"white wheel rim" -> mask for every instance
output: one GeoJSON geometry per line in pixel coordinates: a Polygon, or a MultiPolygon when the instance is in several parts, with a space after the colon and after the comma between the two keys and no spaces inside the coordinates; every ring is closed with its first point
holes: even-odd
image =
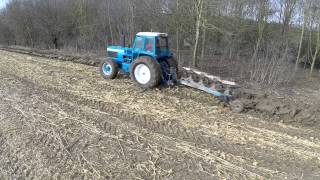
{"type": "Polygon", "coordinates": [[[143,64],[139,64],[139,66],[138,64],[134,70],[134,74],[135,78],[136,79],[138,83],[142,84],[146,84],[150,81],[151,77],[151,73],[149,68],[147,68],[149,67],[143,64]]]}
{"type": "Polygon", "coordinates": [[[111,65],[107,63],[103,64],[103,65],[102,69],[104,74],[108,76],[111,75],[113,70],[111,65]]]}

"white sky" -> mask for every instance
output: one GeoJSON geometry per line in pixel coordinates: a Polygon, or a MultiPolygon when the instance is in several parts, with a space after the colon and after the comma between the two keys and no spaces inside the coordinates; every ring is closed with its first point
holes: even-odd
{"type": "Polygon", "coordinates": [[[5,8],[5,6],[8,1],[9,0],[0,0],[0,8],[1,10],[4,6],[5,8]]]}

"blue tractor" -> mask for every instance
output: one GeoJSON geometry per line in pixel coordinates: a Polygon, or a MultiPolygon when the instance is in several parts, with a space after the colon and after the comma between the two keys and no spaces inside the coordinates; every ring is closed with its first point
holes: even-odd
{"type": "Polygon", "coordinates": [[[124,38],[121,46],[108,46],[107,51],[108,57],[100,63],[100,71],[102,76],[106,79],[112,79],[116,78],[119,72],[130,75],[131,79],[138,85],[143,88],[153,88],[161,84],[170,85],[174,85],[177,81],[178,65],[173,57],[173,53],[170,51],[168,43],[168,35],[164,33],[148,32],[141,32],[136,35],[134,40],[132,48],[124,47],[124,38]]]}

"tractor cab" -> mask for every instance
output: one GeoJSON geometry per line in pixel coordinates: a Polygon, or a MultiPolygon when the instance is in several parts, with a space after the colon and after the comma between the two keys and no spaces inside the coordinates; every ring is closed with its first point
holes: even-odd
{"type": "Polygon", "coordinates": [[[160,59],[172,56],[172,54],[169,49],[168,40],[168,35],[164,33],[145,32],[141,32],[136,35],[132,49],[134,54],[138,56],[142,54],[148,55],[153,57],[157,59],[160,59]]]}
{"type": "Polygon", "coordinates": [[[117,75],[119,70],[126,74],[130,74],[131,78],[139,85],[144,88],[152,88],[160,84],[165,84],[170,85],[177,80],[177,64],[173,58],[173,53],[170,51],[168,43],[168,36],[166,33],[146,32],[139,32],[135,37],[132,48],[124,47],[125,42],[122,40],[122,45],[118,46],[108,46],[107,49],[108,58],[101,63],[100,67],[100,71],[102,75],[105,79],[114,79],[117,75]]]}

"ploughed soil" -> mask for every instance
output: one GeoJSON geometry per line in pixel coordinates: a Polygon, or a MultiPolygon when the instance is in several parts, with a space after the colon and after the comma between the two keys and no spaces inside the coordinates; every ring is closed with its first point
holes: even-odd
{"type": "MultiPolygon", "coordinates": [[[[242,88],[235,90],[234,93],[235,98],[242,101],[245,106],[245,113],[249,113],[253,115],[267,117],[268,121],[273,121],[298,126],[305,126],[315,128],[320,128],[320,73],[314,74],[311,78],[308,71],[301,69],[295,75],[290,84],[283,85],[282,87],[263,87],[246,82],[246,84],[241,84],[242,88]]],[[[63,61],[71,61],[71,62],[83,64],[91,66],[98,66],[103,57],[93,54],[75,54],[73,53],[55,50],[47,50],[33,49],[17,46],[11,46],[9,47],[0,47],[2,49],[7,51],[25,54],[33,56],[49,58],[50,59],[57,59],[63,61]]]]}
{"type": "MultiPolygon", "coordinates": [[[[247,113],[239,114],[232,113],[228,108],[222,106],[213,96],[185,87],[178,87],[167,89],[142,90],[136,87],[128,77],[122,76],[109,82],[101,78],[96,67],[72,62],[82,62],[81,58],[70,57],[67,61],[65,56],[36,54],[24,53],[24,54],[0,50],[0,179],[48,178],[125,179],[320,179],[320,133],[317,111],[305,120],[298,121],[304,111],[298,107],[296,112],[291,112],[281,113],[289,99],[280,96],[262,94],[257,91],[240,90],[237,96],[247,102],[247,113]],[[272,104],[283,101],[277,107],[263,110],[269,106],[268,101],[272,104]]],[[[316,107],[313,102],[309,107],[316,107]]]]}

